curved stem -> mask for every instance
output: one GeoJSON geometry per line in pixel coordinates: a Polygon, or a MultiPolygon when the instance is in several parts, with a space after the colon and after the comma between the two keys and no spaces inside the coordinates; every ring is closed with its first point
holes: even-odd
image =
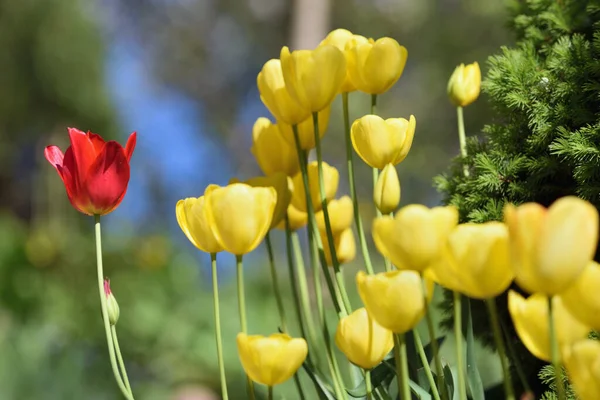
{"type": "Polygon", "coordinates": [[[111,327],[111,331],[113,342],[114,348],[119,366],[120,372],[124,382],[124,384],[130,394],[132,392],[129,381],[124,363],[121,353],[115,326],[113,324],[111,327]]]}
{"type": "MultiPolygon", "coordinates": [[[[457,109],[458,128],[459,140],[461,156],[465,159],[467,156],[466,141],[466,136],[464,124],[463,112],[463,108],[459,106],[457,109]]],[[[466,164],[463,167],[463,172],[465,177],[469,177],[469,170],[466,164]]]]}
{"type": "Polygon", "coordinates": [[[554,368],[555,376],[555,383],[557,391],[558,400],[565,400],[565,390],[564,386],[561,361],[560,357],[558,341],[556,333],[556,329],[554,323],[554,311],[552,302],[553,298],[551,295],[548,299],[548,316],[550,340],[552,364],[554,368]]]}
{"type": "Polygon", "coordinates": [[[278,309],[281,323],[281,328],[284,332],[288,332],[287,326],[284,306],[283,305],[283,301],[280,290],[278,280],[273,251],[272,245],[270,237],[270,232],[267,232],[265,239],[269,261],[272,283],[278,309]]]}
{"type": "Polygon", "coordinates": [[[436,371],[436,375],[437,385],[443,400],[448,400],[448,394],[446,389],[443,369],[439,353],[439,349],[435,327],[433,320],[431,304],[427,296],[427,289],[425,279],[422,277],[422,284],[424,300],[426,308],[426,319],[430,340],[430,344],[432,349],[436,371]]]}
{"type": "MultiPolygon", "coordinates": [[[[236,255],[237,282],[238,300],[238,306],[240,319],[240,323],[242,332],[246,334],[248,333],[247,326],[246,312],[245,297],[244,289],[243,266],[243,255],[236,255]]],[[[248,375],[247,378],[247,389],[250,400],[255,400],[254,387],[253,382],[248,375]]]]}
{"type": "Polygon", "coordinates": [[[371,371],[372,370],[368,369],[366,370],[365,371],[365,376],[366,392],[366,396],[367,400],[371,400],[373,399],[372,392],[371,372],[371,371]]]}
{"type": "Polygon", "coordinates": [[[350,192],[353,205],[354,219],[359,239],[362,254],[366,270],[370,275],[374,273],[369,251],[359,209],[358,199],[356,191],[354,171],[353,155],[353,151],[351,139],[351,133],[349,119],[349,108],[348,93],[344,92],[342,96],[345,134],[346,157],[348,170],[348,179],[350,192]]]}
{"type": "Polygon", "coordinates": [[[407,352],[405,338],[405,334],[394,334],[394,351],[396,363],[396,368],[398,389],[398,393],[401,394],[400,398],[404,400],[407,399],[411,399],[408,370],[408,365],[407,352]]]}
{"type": "Polygon", "coordinates": [[[413,331],[413,336],[415,340],[415,346],[422,364],[425,371],[426,377],[429,383],[430,387],[432,391],[434,400],[440,400],[439,392],[434,379],[424,348],[423,344],[418,331],[415,328],[413,331]]]}
{"type": "Polygon", "coordinates": [[[506,352],[502,336],[495,299],[491,298],[485,300],[486,305],[489,313],[493,331],[497,349],[500,359],[504,377],[504,388],[506,400],[514,400],[515,396],[513,390],[512,382],[507,360],[506,352]]]}
{"type": "Polygon", "coordinates": [[[454,325],[455,345],[457,360],[457,374],[459,397],[460,400],[467,400],[466,390],[465,373],[463,347],[462,322],[461,304],[462,300],[462,296],[458,291],[453,291],[454,301],[454,314],[455,318],[454,325]]]}
{"type": "Polygon", "coordinates": [[[103,266],[102,251],[101,234],[100,215],[95,215],[95,234],[96,250],[97,274],[103,321],[104,325],[108,348],[111,365],[116,382],[124,396],[129,400],[133,400],[133,394],[128,391],[120,375],[115,355],[115,351],[111,331],[106,302],[106,296],[104,290],[104,281],[103,266]]]}
{"type": "Polygon", "coordinates": [[[218,364],[221,388],[222,398],[224,400],[228,400],[228,395],[224,363],[223,352],[223,347],[221,333],[221,331],[219,301],[218,287],[217,264],[217,253],[211,253],[211,268],[212,274],[213,296],[213,303],[215,327],[215,336],[218,360],[218,364]]]}

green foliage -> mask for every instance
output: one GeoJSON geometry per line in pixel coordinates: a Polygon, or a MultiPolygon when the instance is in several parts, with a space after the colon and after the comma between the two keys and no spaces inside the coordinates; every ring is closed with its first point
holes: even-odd
{"type": "MultiPolygon", "coordinates": [[[[508,202],[519,203],[533,201],[548,205],[558,198],[567,195],[578,195],[600,208],[600,5],[598,1],[574,0],[530,0],[515,2],[512,8],[513,17],[511,26],[518,38],[515,47],[504,47],[488,60],[489,71],[483,85],[483,89],[495,113],[494,122],[484,127],[482,134],[468,139],[468,157],[456,159],[448,172],[436,179],[436,185],[443,195],[445,203],[457,206],[460,212],[461,221],[481,222],[501,219],[503,206],[508,202]],[[463,176],[462,165],[468,165],[470,177],[463,176]]],[[[503,325],[507,328],[509,337],[514,338],[517,354],[523,354],[521,361],[531,381],[535,379],[541,365],[518,341],[506,309],[506,296],[501,296],[498,300],[503,325]]],[[[492,344],[491,332],[483,303],[473,301],[474,327],[476,336],[488,344],[492,344]]],[[[444,307],[447,311],[451,310],[451,299],[447,296],[444,307]]],[[[534,384],[534,390],[540,392],[542,386],[534,384]]],[[[448,318],[445,322],[449,325],[453,322],[448,318]]]]}

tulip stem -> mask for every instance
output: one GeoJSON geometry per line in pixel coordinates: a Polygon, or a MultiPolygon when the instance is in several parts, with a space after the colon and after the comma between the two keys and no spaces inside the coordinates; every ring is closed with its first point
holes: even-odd
{"type": "Polygon", "coordinates": [[[115,354],[115,350],[108,313],[106,299],[106,295],[104,291],[104,278],[102,253],[101,232],[100,215],[95,215],[95,233],[96,251],[97,273],[102,314],[107,342],[110,361],[113,372],[118,386],[125,397],[130,400],[134,399],[132,392],[127,389],[120,375],[115,354]]]}
{"type": "Polygon", "coordinates": [[[371,100],[370,113],[371,115],[375,115],[376,114],[377,98],[377,94],[371,94],[371,100]]]}
{"type": "Polygon", "coordinates": [[[359,239],[361,250],[367,273],[371,275],[374,273],[369,251],[359,209],[359,206],[355,183],[353,156],[353,151],[351,139],[351,133],[349,119],[349,94],[345,91],[342,95],[345,136],[346,153],[348,172],[349,187],[353,204],[354,218],[355,223],[359,239]]]}
{"type": "Polygon", "coordinates": [[[267,400],[273,400],[273,386],[268,386],[268,391],[267,400]]]}
{"type": "Polygon", "coordinates": [[[443,400],[448,400],[448,395],[445,384],[444,374],[439,353],[439,347],[436,334],[434,321],[433,321],[431,304],[427,296],[427,286],[424,278],[422,276],[422,284],[425,307],[426,307],[426,319],[430,340],[430,345],[432,349],[436,371],[436,378],[439,391],[443,400]]]}
{"type": "Polygon", "coordinates": [[[560,357],[558,341],[554,321],[554,315],[553,298],[551,295],[548,299],[548,311],[549,331],[551,351],[552,364],[554,368],[555,376],[555,384],[557,392],[558,400],[565,400],[565,391],[562,373],[562,367],[560,357]]]}
{"type": "MultiPolygon", "coordinates": [[[[279,286],[272,245],[270,237],[270,232],[267,232],[265,239],[269,261],[272,283],[278,309],[281,323],[281,328],[284,332],[288,332],[286,320],[285,311],[281,294],[279,286]]],[[[289,278],[293,279],[292,276],[289,278]]]]}
{"type": "MultiPolygon", "coordinates": [[[[461,156],[464,160],[467,156],[466,141],[466,136],[464,122],[463,111],[463,107],[459,106],[458,105],[457,109],[458,129],[459,141],[461,156]]],[[[468,167],[465,163],[463,166],[463,172],[465,177],[469,177],[469,171],[468,167]]]]}
{"type": "Polygon", "coordinates": [[[372,388],[371,375],[371,371],[372,370],[368,369],[366,370],[365,371],[365,378],[366,392],[366,396],[367,400],[372,400],[372,388]]]}
{"type": "Polygon", "coordinates": [[[430,367],[429,361],[425,352],[423,344],[418,331],[415,328],[413,331],[413,336],[415,340],[415,346],[420,358],[422,364],[425,371],[426,377],[429,383],[430,387],[432,391],[434,400],[440,400],[440,396],[430,367]]]}
{"type": "MultiPolygon", "coordinates": [[[[241,329],[244,334],[248,334],[247,325],[246,313],[245,296],[244,289],[243,266],[243,255],[236,255],[237,284],[238,298],[238,305],[240,320],[241,329]]],[[[247,378],[247,389],[250,400],[255,400],[254,387],[253,382],[248,375],[247,378]]]]}
{"type": "Polygon", "coordinates": [[[210,253],[211,261],[212,280],[213,290],[213,303],[215,327],[215,335],[220,379],[222,398],[224,400],[228,400],[228,395],[223,354],[223,347],[221,333],[221,331],[219,301],[218,287],[217,264],[217,253],[210,253]]]}
{"type": "Polygon", "coordinates": [[[511,377],[507,361],[506,351],[499,322],[498,313],[494,297],[485,300],[490,318],[493,330],[495,340],[500,359],[504,377],[504,388],[506,400],[514,400],[515,398],[512,385],[511,377]]]}
{"type": "Polygon", "coordinates": [[[400,398],[404,400],[410,400],[411,396],[409,384],[408,363],[405,334],[394,334],[394,352],[396,364],[396,368],[398,389],[398,393],[401,394],[400,398]]]}
{"type": "Polygon", "coordinates": [[[292,254],[292,241],[291,236],[292,234],[289,228],[289,221],[286,215],[285,219],[286,229],[286,249],[288,265],[288,271],[294,300],[294,304],[299,327],[302,336],[307,337],[304,327],[301,308],[300,297],[296,283],[296,275],[294,269],[294,264],[292,254]]]}
{"type": "Polygon", "coordinates": [[[121,353],[116,329],[114,324],[111,328],[111,333],[114,347],[118,362],[121,375],[123,378],[124,383],[129,393],[133,393],[132,392],[127,374],[122,355],[121,353]]]}
{"type": "Polygon", "coordinates": [[[455,315],[454,325],[455,345],[457,360],[457,375],[459,395],[459,400],[467,400],[466,389],[464,360],[463,347],[462,322],[462,295],[457,291],[453,291],[454,303],[454,317],[455,315]]]}
{"type": "Polygon", "coordinates": [[[531,392],[531,388],[529,385],[527,378],[520,362],[518,358],[512,342],[511,338],[505,325],[500,319],[499,321],[500,327],[504,338],[507,350],[513,365],[519,378],[519,381],[525,392],[531,392]]]}
{"type": "Polygon", "coordinates": [[[326,230],[326,234],[333,266],[335,273],[335,278],[340,291],[343,302],[347,313],[350,313],[352,310],[345,286],[344,278],[340,266],[336,251],[334,239],[328,207],[325,189],[321,143],[320,137],[318,117],[318,112],[313,112],[314,137],[316,146],[317,164],[319,185],[319,189],[321,205],[323,211],[326,230]]]}

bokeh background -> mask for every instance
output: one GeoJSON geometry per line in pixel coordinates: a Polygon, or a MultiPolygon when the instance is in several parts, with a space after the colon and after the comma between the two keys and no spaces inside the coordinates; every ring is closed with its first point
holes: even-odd
{"type": "MultiPolygon", "coordinates": [[[[479,61],[485,75],[487,57],[513,41],[505,27],[507,14],[503,1],[493,0],[0,0],[0,399],[120,399],[112,377],[99,310],[91,218],[78,214],[68,203],[62,183],[42,154],[46,144],[68,145],[67,127],[72,126],[124,142],[129,132],[138,131],[138,145],[133,156],[130,188],[121,206],[104,219],[105,268],[122,311],[117,330],[137,399],[216,400],[218,388],[208,256],[197,252],[178,228],[174,211],[177,199],[200,195],[209,183],[225,184],[231,177],[247,178],[261,173],[249,150],[253,121],[269,114],[260,101],[255,77],[267,59],[277,58],[283,44],[295,49],[314,47],[332,29],[342,27],[369,37],[391,36],[408,48],[409,59],[403,76],[390,92],[380,96],[378,110],[383,117],[417,117],[417,129],[411,154],[398,168],[402,186],[402,204],[418,202],[435,206],[440,200],[431,179],[444,171],[458,151],[455,111],[446,98],[446,82],[457,63],[479,61]]],[[[250,332],[266,334],[277,331],[278,317],[267,270],[265,250],[261,247],[247,258],[246,269],[250,332]]],[[[222,255],[219,264],[226,364],[231,399],[245,399],[243,377],[235,346],[238,323],[232,256],[222,255]]],[[[334,102],[324,149],[325,161],[341,169],[340,195],[347,193],[340,98],[334,102]]],[[[358,160],[358,188],[365,222],[372,219],[370,170],[358,160]]],[[[466,110],[467,134],[477,134],[491,116],[484,97],[466,110]]],[[[290,300],[281,232],[274,235],[281,281],[286,301],[290,300]]],[[[352,120],[368,112],[369,96],[358,93],[350,95],[352,120]]],[[[354,289],[353,276],[361,261],[359,256],[346,273],[354,307],[360,304],[354,289]]],[[[497,366],[486,364],[481,372],[486,385],[495,383],[497,366]]],[[[278,394],[294,400],[293,384],[276,389],[278,394]]]]}

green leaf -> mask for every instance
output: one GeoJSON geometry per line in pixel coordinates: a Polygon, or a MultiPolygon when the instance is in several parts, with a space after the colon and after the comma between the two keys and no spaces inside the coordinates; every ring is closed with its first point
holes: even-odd
{"type": "Polygon", "coordinates": [[[306,361],[302,366],[307,373],[314,384],[317,392],[319,396],[319,400],[337,400],[333,393],[333,390],[330,384],[327,383],[324,378],[319,377],[313,370],[311,366],[310,367],[306,361]]]}
{"type": "MultiPolygon", "coordinates": [[[[385,365],[388,361],[394,365],[394,360],[395,359],[391,358],[387,361],[385,360],[380,364],[371,370],[371,378],[372,388],[374,389],[378,387],[391,380],[395,374],[395,365],[391,369],[385,365]]],[[[346,389],[346,391],[351,397],[358,398],[364,398],[366,395],[366,383],[364,379],[363,379],[360,384],[356,387],[352,389],[346,389]]]]}
{"type": "Polygon", "coordinates": [[[476,361],[475,350],[475,342],[473,332],[473,323],[471,309],[471,303],[469,298],[465,297],[467,305],[466,313],[467,333],[467,347],[466,351],[467,367],[467,380],[472,399],[473,400],[485,400],[485,397],[483,385],[476,361]]]}
{"type": "Polygon", "coordinates": [[[456,381],[455,375],[449,366],[445,365],[443,368],[444,374],[444,378],[446,386],[447,392],[449,394],[450,400],[452,400],[458,397],[458,385],[456,381]]]}

